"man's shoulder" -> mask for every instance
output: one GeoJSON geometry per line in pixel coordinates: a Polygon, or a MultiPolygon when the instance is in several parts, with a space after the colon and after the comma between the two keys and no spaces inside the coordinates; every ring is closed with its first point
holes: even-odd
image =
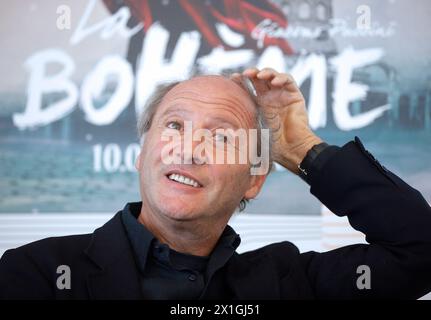
{"type": "Polygon", "coordinates": [[[29,298],[53,298],[53,284],[55,284],[58,276],[59,267],[66,266],[75,270],[76,266],[85,264],[83,256],[83,251],[90,241],[92,235],[89,234],[47,238],[30,243],[14,249],[7,250],[0,259],[0,299],[29,298]]]}
{"type": "Polygon", "coordinates": [[[89,244],[91,240],[92,234],[81,234],[77,235],[73,235],[57,237],[51,237],[32,242],[17,248],[7,250],[1,258],[0,262],[7,263],[19,263],[25,261],[31,262],[36,264],[43,262],[50,264],[51,263],[59,261],[69,261],[75,258],[81,254],[89,244]]]}
{"type": "Polygon", "coordinates": [[[0,259],[0,298],[25,297],[43,297],[52,298],[55,290],[55,285],[58,277],[67,267],[73,271],[74,287],[82,289],[87,275],[101,269],[96,260],[107,261],[101,258],[106,257],[117,256],[113,249],[121,241],[122,227],[118,214],[92,233],[47,238],[30,243],[14,249],[7,250],[0,259]]]}
{"type": "Polygon", "coordinates": [[[11,249],[7,251],[23,252],[40,252],[46,251],[57,252],[55,251],[62,252],[68,251],[71,252],[84,248],[86,243],[88,245],[93,233],[88,233],[86,234],[81,234],[62,236],[44,238],[21,246],[14,249],[11,249]]]}
{"type": "Polygon", "coordinates": [[[248,287],[253,287],[266,288],[271,287],[276,288],[281,286],[290,293],[281,293],[286,296],[294,292],[309,298],[311,294],[308,284],[308,280],[299,249],[292,243],[284,240],[283,242],[273,243],[255,250],[245,252],[237,255],[229,265],[228,274],[234,283],[239,282],[248,287]]]}
{"type": "Polygon", "coordinates": [[[250,263],[256,260],[265,259],[274,259],[284,261],[286,261],[286,258],[292,258],[290,259],[298,258],[300,255],[299,249],[292,243],[288,241],[281,241],[283,242],[273,243],[265,246],[254,250],[249,251],[239,254],[239,257],[244,260],[248,260],[250,263]]]}
{"type": "Polygon", "coordinates": [[[90,246],[96,233],[108,227],[110,232],[114,230],[108,226],[112,225],[116,217],[115,216],[105,224],[97,229],[92,233],[71,235],[46,238],[26,244],[17,248],[7,250],[0,259],[0,265],[6,263],[25,261],[37,264],[41,263],[50,265],[55,265],[61,262],[67,263],[72,261],[76,261],[83,257],[87,248],[90,246]]]}

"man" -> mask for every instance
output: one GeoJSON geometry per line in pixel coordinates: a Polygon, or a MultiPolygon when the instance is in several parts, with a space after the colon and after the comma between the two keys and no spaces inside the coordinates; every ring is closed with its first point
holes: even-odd
{"type": "MultiPolygon", "coordinates": [[[[141,138],[145,141],[135,166],[139,172],[142,202],[130,203],[103,226],[91,234],[46,239],[6,252],[0,262],[0,298],[88,299],[287,299],[376,298],[417,298],[431,291],[431,209],[420,194],[382,166],[364,148],[358,138],[342,147],[328,146],[309,129],[304,98],[291,76],[269,69],[246,69],[242,75],[234,74],[230,79],[219,76],[202,76],[165,87],[154,95],[140,124],[141,138]],[[252,161],[248,159],[246,163],[214,163],[212,152],[220,151],[227,156],[229,139],[217,133],[217,129],[232,129],[263,130],[258,119],[263,115],[263,121],[271,130],[271,158],[310,184],[312,193],[337,215],[347,215],[352,227],[366,234],[369,244],[358,244],[323,253],[311,252],[301,254],[291,242],[276,243],[242,255],[235,252],[240,242],[239,236],[226,224],[239,205],[258,196],[267,174],[251,174],[252,161]],[[191,149],[180,148],[165,137],[178,135],[186,145],[186,126],[190,122],[194,131],[207,129],[222,148],[194,152],[199,146],[198,141],[191,141],[191,149]],[[357,284],[359,266],[366,266],[370,272],[372,282],[365,289],[357,284]],[[70,283],[59,281],[58,267],[69,272],[70,283]],[[245,78],[252,82],[256,96],[248,92],[245,78]],[[166,157],[177,155],[181,163],[166,162],[166,157]]],[[[263,149],[255,138],[247,149],[263,149]]]]}

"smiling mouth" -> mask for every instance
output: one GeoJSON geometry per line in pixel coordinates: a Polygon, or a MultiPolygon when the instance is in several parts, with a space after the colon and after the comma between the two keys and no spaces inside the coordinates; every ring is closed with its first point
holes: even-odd
{"type": "Polygon", "coordinates": [[[189,177],[187,177],[181,174],[175,173],[171,173],[173,174],[168,174],[166,177],[170,180],[174,181],[181,184],[190,186],[196,188],[200,188],[202,187],[198,182],[193,179],[189,177]]]}

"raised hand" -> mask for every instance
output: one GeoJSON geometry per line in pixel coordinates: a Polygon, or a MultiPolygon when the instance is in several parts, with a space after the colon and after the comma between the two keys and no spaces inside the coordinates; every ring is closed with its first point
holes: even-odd
{"type": "MultiPolygon", "coordinates": [[[[299,172],[298,166],[310,148],[314,145],[323,141],[313,133],[308,124],[308,116],[306,108],[305,100],[297,85],[291,75],[284,73],[280,73],[271,68],[267,68],[260,70],[256,68],[248,68],[242,74],[251,80],[257,93],[257,101],[272,132],[273,148],[272,148],[274,160],[296,174],[299,172]]],[[[241,76],[238,74],[234,74],[233,79],[241,76]]]]}

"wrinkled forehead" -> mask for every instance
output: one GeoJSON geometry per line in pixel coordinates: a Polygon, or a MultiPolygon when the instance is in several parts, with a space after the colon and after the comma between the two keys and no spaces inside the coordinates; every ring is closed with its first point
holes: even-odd
{"type": "Polygon", "coordinates": [[[162,101],[161,109],[166,109],[172,102],[183,100],[188,100],[198,102],[205,104],[209,107],[213,106],[222,105],[225,107],[231,108],[233,112],[244,112],[254,117],[256,113],[256,105],[252,98],[245,88],[239,83],[225,77],[216,75],[207,75],[203,76],[199,76],[181,82],[172,88],[166,95],[162,101]]]}

